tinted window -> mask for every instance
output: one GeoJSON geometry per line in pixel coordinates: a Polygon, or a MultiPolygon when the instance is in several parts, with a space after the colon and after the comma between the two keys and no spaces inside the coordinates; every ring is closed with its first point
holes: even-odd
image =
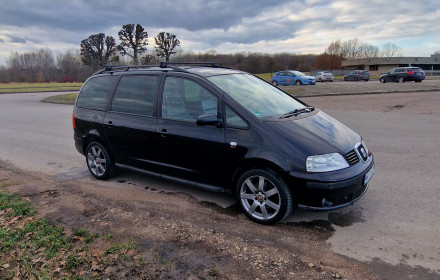
{"type": "Polygon", "coordinates": [[[112,103],[112,111],[141,115],[152,116],[154,99],[158,77],[157,76],[137,75],[132,76],[123,76],[118,84],[112,103]]]}
{"type": "Polygon", "coordinates": [[[90,79],[86,83],[81,90],[76,103],[76,106],[79,107],[98,110],[105,110],[107,105],[108,99],[109,94],[113,89],[117,80],[117,76],[106,76],[102,77],[98,77],[90,79]]]}
{"type": "Polygon", "coordinates": [[[201,85],[193,81],[181,78],[169,77],[165,81],[162,105],[162,117],[173,119],[195,121],[198,116],[206,114],[217,114],[218,99],[201,85]]]}
{"type": "Polygon", "coordinates": [[[225,109],[226,117],[226,125],[230,127],[236,127],[243,128],[247,128],[248,126],[247,122],[245,121],[236,113],[228,106],[227,105],[225,109]]]}

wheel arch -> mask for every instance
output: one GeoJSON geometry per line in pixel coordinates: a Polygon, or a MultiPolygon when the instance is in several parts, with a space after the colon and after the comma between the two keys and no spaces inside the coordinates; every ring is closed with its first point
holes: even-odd
{"type": "Polygon", "coordinates": [[[232,175],[232,179],[231,180],[232,186],[231,190],[234,195],[236,190],[236,185],[239,179],[242,174],[249,170],[254,169],[272,170],[276,172],[286,180],[288,172],[281,167],[277,164],[271,161],[265,159],[259,158],[249,158],[240,163],[237,167],[232,175]]]}
{"type": "Polygon", "coordinates": [[[97,142],[104,146],[107,150],[110,155],[113,161],[114,160],[112,151],[111,150],[107,142],[108,141],[105,141],[96,129],[93,129],[89,131],[89,132],[83,139],[83,147],[82,147],[84,155],[86,155],[86,150],[88,145],[92,142],[97,142]]]}

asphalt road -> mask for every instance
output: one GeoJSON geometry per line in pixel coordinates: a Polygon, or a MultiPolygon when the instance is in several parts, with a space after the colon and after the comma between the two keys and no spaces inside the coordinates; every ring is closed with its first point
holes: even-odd
{"type": "MultiPolygon", "coordinates": [[[[440,92],[409,93],[302,98],[304,101],[323,110],[362,135],[368,146],[374,153],[376,165],[376,173],[371,182],[369,190],[365,197],[352,206],[333,212],[317,212],[299,211],[288,218],[286,222],[312,222],[318,220],[330,221],[336,230],[328,241],[331,245],[334,252],[363,261],[375,263],[383,262],[395,265],[407,265],[417,269],[422,268],[440,273],[440,220],[437,216],[440,212],[440,172],[440,143],[438,139],[440,135],[440,92]]],[[[71,118],[72,106],[43,103],[39,100],[56,93],[0,94],[0,159],[8,161],[23,169],[42,172],[62,178],[82,178],[95,181],[87,171],[84,158],[76,152],[73,144],[71,118]]],[[[123,171],[115,178],[104,183],[116,186],[122,186],[119,182],[131,182],[130,187],[140,187],[147,182],[161,190],[186,192],[194,194],[199,199],[215,202],[224,207],[231,205],[233,201],[229,196],[210,193],[196,190],[180,185],[129,172],[123,171]]]]}

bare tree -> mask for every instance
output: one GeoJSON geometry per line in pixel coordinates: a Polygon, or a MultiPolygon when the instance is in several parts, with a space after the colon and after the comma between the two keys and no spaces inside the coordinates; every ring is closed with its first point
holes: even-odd
{"type": "Polygon", "coordinates": [[[59,71],[60,79],[61,82],[68,82],[83,81],[92,74],[93,70],[92,68],[82,63],[80,54],[79,49],[75,51],[67,51],[64,53],[58,54],[57,59],[57,63],[59,71]]]}
{"type": "Polygon", "coordinates": [[[381,53],[383,57],[392,57],[396,55],[397,55],[400,50],[400,48],[394,43],[385,43],[382,47],[382,51],[381,53]]]}
{"type": "Polygon", "coordinates": [[[12,53],[7,62],[11,74],[15,77],[15,81],[20,82],[28,81],[29,82],[37,82],[50,81],[54,80],[55,69],[55,65],[53,56],[50,50],[46,49],[41,49],[38,51],[27,52],[20,54],[16,53],[12,53]]]}
{"type": "Polygon", "coordinates": [[[356,38],[347,41],[343,43],[343,52],[347,54],[345,56],[346,58],[347,59],[355,59],[360,58],[360,48],[361,42],[356,38]]]}
{"type": "Polygon", "coordinates": [[[142,57],[141,57],[140,62],[142,65],[146,65],[155,64],[153,63],[157,62],[157,57],[155,55],[151,54],[147,54],[142,57]]]}
{"type": "Polygon", "coordinates": [[[88,38],[81,41],[81,51],[80,53],[82,62],[86,65],[91,66],[94,70],[101,68],[108,63],[110,59],[116,52],[116,45],[114,37],[108,36],[106,37],[104,33],[100,33],[98,34],[94,34],[89,36],[88,38]]]}
{"type": "Polygon", "coordinates": [[[367,43],[363,43],[360,47],[360,58],[373,58],[378,56],[380,52],[379,53],[379,48],[373,45],[367,43]]]}
{"type": "Polygon", "coordinates": [[[155,42],[157,47],[155,47],[156,55],[160,57],[165,58],[166,61],[169,61],[170,56],[175,53],[174,49],[179,46],[180,46],[180,42],[177,38],[176,35],[168,33],[162,32],[160,32],[155,39],[155,42]]]}
{"type": "Polygon", "coordinates": [[[134,24],[127,24],[122,26],[122,29],[118,32],[119,38],[121,42],[117,47],[122,56],[126,55],[130,56],[133,60],[133,64],[138,64],[138,56],[147,51],[148,39],[148,34],[140,24],[136,24],[136,28],[134,24]]]}

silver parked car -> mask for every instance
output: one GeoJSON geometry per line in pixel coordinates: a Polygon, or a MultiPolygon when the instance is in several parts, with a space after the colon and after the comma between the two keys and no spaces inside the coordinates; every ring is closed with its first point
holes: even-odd
{"type": "Polygon", "coordinates": [[[333,82],[334,78],[333,73],[332,73],[328,71],[322,71],[315,74],[316,81],[321,82],[323,82],[328,81],[333,82]]]}

